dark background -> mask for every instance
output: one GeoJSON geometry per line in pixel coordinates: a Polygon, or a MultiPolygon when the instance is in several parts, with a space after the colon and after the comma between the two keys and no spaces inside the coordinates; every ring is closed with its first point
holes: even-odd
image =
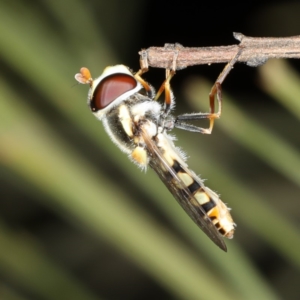
{"type": "MultiPolygon", "coordinates": [[[[259,69],[237,64],[223,85],[224,107],[221,119],[217,120],[212,136],[174,131],[178,138],[177,144],[187,152],[191,168],[207,180],[206,184],[221,195],[232,209],[233,217],[238,225],[234,240],[227,241],[228,253],[222,253],[185,215],[152,171],[144,175],[110,142],[101,125],[90,113],[85,103],[87,87],[75,85],[74,75],[83,66],[88,67],[94,76],[98,76],[107,65],[124,64],[135,70],[139,69],[139,49],[177,42],[188,47],[216,46],[238,44],[231,33],[240,32],[248,36],[275,37],[300,35],[300,4],[296,1],[257,1],[237,2],[215,1],[207,3],[200,1],[65,1],[61,3],[43,0],[34,2],[4,1],[0,4],[0,103],[0,299],[299,299],[299,228],[300,143],[299,134],[299,61],[270,61],[259,69]],[[276,75],[273,81],[265,74],[276,75]]],[[[224,66],[218,64],[210,66],[194,66],[178,72],[171,82],[177,101],[175,114],[208,109],[208,91],[224,66]]],[[[158,89],[164,78],[164,70],[152,68],[144,77],[158,89]]]]}

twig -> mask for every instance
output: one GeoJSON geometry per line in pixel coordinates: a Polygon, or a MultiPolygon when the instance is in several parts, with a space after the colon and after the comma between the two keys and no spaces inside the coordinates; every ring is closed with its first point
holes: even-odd
{"type": "Polygon", "coordinates": [[[194,65],[220,63],[229,62],[242,47],[242,52],[238,59],[239,62],[246,62],[247,65],[255,67],[265,63],[269,58],[300,58],[300,36],[287,37],[283,38],[260,38],[248,37],[240,33],[233,33],[234,37],[241,42],[239,45],[224,46],[216,47],[200,47],[196,48],[184,47],[179,44],[167,44],[163,47],[153,47],[140,51],[139,53],[141,57],[141,66],[147,68],[147,66],[161,68],[170,68],[172,65],[174,55],[174,51],[178,52],[178,56],[176,60],[176,68],[179,69],[194,65]]]}

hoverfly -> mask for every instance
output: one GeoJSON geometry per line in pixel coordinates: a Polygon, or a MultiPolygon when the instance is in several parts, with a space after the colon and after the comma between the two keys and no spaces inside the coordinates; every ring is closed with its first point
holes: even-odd
{"type": "Polygon", "coordinates": [[[129,159],[142,169],[146,169],[148,165],[154,170],[185,211],[213,242],[223,250],[228,251],[222,236],[232,238],[234,234],[235,224],[230,214],[229,209],[222,201],[217,194],[204,185],[203,181],[192,171],[188,167],[185,154],[174,145],[174,139],[167,132],[175,128],[206,134],[211,133],[215,119],[220,117],[221,111],[221,84],[237,60],[237,56],[228,64],[218,78],[210,93],[210,113],[196,113],[180,115],[175,117],[171,114],[174,106],[174,99],[170,85],[170,81],[176,71],[176,59],[178,52],[174,51],[173,67],[166,70],[166,79],[156,94],[153,87],[143,80],[141,76],[148,68],[143,68],[135,74],[124,65],[111,66],[106,68],[100,77],[92,79],[90,72],[87,68],[81,68],[80,73],[75,75],[75,79],[81,84],[89,84],[88,103],[92,112],[103,124],[106,131],[111,139],[120,149],[128,155],[129,159]],[[210,128],[202,128],[185,122],[199,119],[210,119],[210,128]],[[157,100],[163,91],[165,91],[165,102],[162,106],[157,100]],[[218,106],[218,112],[214,113],[214,100],[217,94],[218,106]],[[140,93],[143,88],[147,94],[140,93]]]}

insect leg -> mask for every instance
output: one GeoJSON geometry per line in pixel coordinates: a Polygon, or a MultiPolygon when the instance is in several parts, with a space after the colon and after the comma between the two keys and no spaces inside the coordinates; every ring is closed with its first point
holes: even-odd
{"type": "Polygon", "coordinates": [[[190,131],[199,132],[205,134],[211,134],[213,127],[215,119],[221,117],[222,105],[222,97],[221,84],[222,84],[232,68],[237,61],[242,52],[243,48],[239,48],[239,50],[233,58],[225,67],[218,77],[211,90],[209,95],[210,109],[210,113],[197,113],[187,114],[181,115],[176,118],[174,126],[181,129],[190,131]],[[198,120],[201,119],[209,119],[210,121],[209,128],[203,128],[182,122],[183,121],[189,121],[198,120]],[[218,107],[218,112],[215,112],[215,96],[217,97],[218,107]]]}
{"type": "Polygon", "coordinates": [[[142,50],[140,56],[140,69],[134,76],[137,81],[141,83],[141,84],[144,88],[149,98],[154,99],[155,95],[155,91],[153,87],[144,80],[141,76],[149,70],[148,61],[147,55],[148,57],[148,55],[146,50],[142,50]]]}
{"type": "MultiPolygon", "coordinates": [[[[164,111],[161,117],[165,118],[169,113],[172,106],[173,99],[174,99],[170,85],[170,81],[175,74],[177,66],[176,67],[176,62],[180,49],[184,47],[177,43],[175,44],[165,44],[165,48],[173,51],[173,58],[171,67],[166,69],[166,78],[155,95],[154,100],[158,100],[162,93],[165,91],[165,102],[164,111]]],[[[142,84],[146,91],[151,93],[152,87],[140,77],[142,74],[148,71],[149,67],[148,62],[148,55],[146,50],[142,50],[140,53],[140,63],[141,69],[134,75],[137,80],[142,84]]]]}
{"type": "Polygon", "coordinates": [[[166,78],[159,89],[154,100],[158,100],[158,99],[163,92],[164,90],[165,92],[165,103],[164,107],[163,116],[161,117],[165,118],[169,113],[171,108],[172,108],[172,104],[174,100],[173,94],[171,89],[170,82],[172,78],[175,74],[176,72],[176,61],[179,54],[179,50],[183,47],[179,44],[174,44],[176,45],[170,44],[166,44],[165,47],[171,47],[174,52],[173,57],[172,64],[170,68],[166,69],[166,78]]]}

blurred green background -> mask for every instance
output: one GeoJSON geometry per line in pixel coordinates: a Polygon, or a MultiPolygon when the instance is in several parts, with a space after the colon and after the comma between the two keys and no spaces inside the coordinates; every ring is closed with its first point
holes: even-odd
{"type": "MultiPolygon", "coordinates": [[[[205,4],[198,1],[79,1],[30,1],[2,0],[0,4],[0,245],[0,300],[55,299],[219,299],[299,299],[300,237],[299,231],[300,141],[299,129],[300,101],[299,61],[273,60],[258,68],[251,68],[241,64],[236,65],[223,86],[223,115],[216,123],[212,136],[205,136],[175,130],[179,145],[188,154],[190,167],[207,180],[206,185],[220,193],[222,198],[232,209],[232,214],[238,226],[234,240],[226,241],[229,253],[224,253],[213,244],[186,215],[152,171],[143,174],[111,142],[104,132],[102,124],[95,119],[86,105],[87,87],[75,84],[74,75],[82,66],[88,67],[94,76],[98,76],[107,65],[123,63],[138,71],[138,51],[142,48],[178,42],[186,46],[213,46],[234,44],[233,30],[251,36],[288,36],[300,34],[300,3],[285,1],[250,1],[243,7],[237,2],[216,1],[205,4]]],[[[177,102],[176,114],[197,111],[208,111],[208,92],[224,65],[192,67],[178,72],[172,83],[177,102]]],[[[144,77],[158,88],[164,77],[164,70],[152,69],[144,77]]]]}

